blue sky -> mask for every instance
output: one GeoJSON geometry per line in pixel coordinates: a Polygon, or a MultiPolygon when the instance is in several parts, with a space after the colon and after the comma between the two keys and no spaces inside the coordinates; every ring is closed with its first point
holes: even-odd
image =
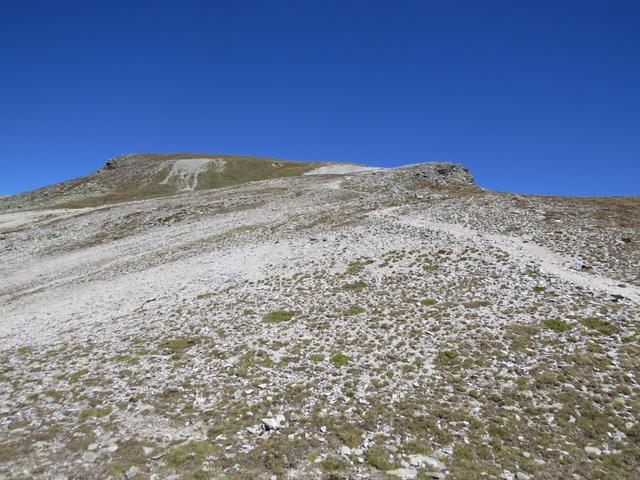
{"type": "Polygon", "coordinates": [[[552,194],[591,195],[640,194],[640,1],[593,1],[349,1],[107,1],[102,2],[6,0],[0,6],[0,193],[14,193],[89,173],[119,153],[187,151],[250,154],[309,160],[342,160],[382,166],[437,160],[460,162],[470,167],[481,185],[498,190],[552,194]]]}

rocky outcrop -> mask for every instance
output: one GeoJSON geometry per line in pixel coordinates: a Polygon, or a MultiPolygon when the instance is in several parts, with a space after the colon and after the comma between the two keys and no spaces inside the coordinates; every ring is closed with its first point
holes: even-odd
{"type": "Polygon", "coordinates": [[[458,164],[446,162],[431,162],[427,163],[422,163],[404,166],[393,169],[396,171],[409,174],[417,178],[429,181],[435,184],[439,184],[473,186],[475,185],[475,181],[468,168],[458,164]]]}

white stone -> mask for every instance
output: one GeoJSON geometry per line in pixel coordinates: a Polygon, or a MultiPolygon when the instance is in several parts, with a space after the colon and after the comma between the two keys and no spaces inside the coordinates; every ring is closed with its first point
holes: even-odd
{"type": "Polygon", "coordinates": [[[402,480],[411,480],[417,478],[418,473],[415,468],[400,468],[392,470],[386,472],[387,474],[392,475],[398,477],[402,480]]]}

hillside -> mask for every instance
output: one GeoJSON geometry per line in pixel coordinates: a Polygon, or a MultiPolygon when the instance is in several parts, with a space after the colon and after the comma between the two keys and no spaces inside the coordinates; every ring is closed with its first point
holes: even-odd
{"type": "Polygon", "coordinates": [[[262,157],[188,153],[162,154],[145,153],[118,156],[107,161],[101,169],[87,176],[60,183],[10,197],[0,198],[0,210],[47,207],[51,206],[72,207],[96,206],[111,203],[159,197],[187,191],[196,191],[245,183],[251,181],[298,175],[318,167],[336,165],[328,162],[298,162],[262,157]]]}
{"type": "Polygon", "coordinates": [[[490,192],[476,186],[468,170],[450,163],[422,163],[394,169],[370,169],[344,164],[308,164],[230,156],[149,157],[119,157],[94,175],[7,199],[16,210],[0,214],[0,478],[274,479],[635,479],[640,477],[640,198],[564,198],[490,192]]]}

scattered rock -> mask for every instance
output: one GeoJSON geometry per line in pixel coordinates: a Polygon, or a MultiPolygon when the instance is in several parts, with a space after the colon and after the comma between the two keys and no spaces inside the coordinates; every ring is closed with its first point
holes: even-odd
{"type": "Polygon", "coordinates": [[[508,470],[504,470],[502,473],[500,478],[504,480],[516,480],[516,478],[514,474],[510,471],[508,470]]]}
{"type": "Polygon", "coordinates": [[[417,478],[418,472],[415,468],[400,468],[392,470],[386,472],[387,474],[398,477],[402,480],[411,480],[417,478]]]}
{"type": "Polygon", "coordinates": [[[136,466],[131,466],[126,472],[125,474],[127,479],[132,479],[136,477],[142,471],[136,466]]]}
{"type": "Polygon", "coordinates": [[[587,454],[591,456],[600,456],[602,453],[601,449],[597,447],[588,446],[584,448],[584,449],[587,454]]]}
{"type": "Polygon", "coordinates": [[[447,467],[436,459],[430,456],[417,454],[415,455],[411,455],[408,457],[411,465],[417,467],[427,467],[431,469],[443,470],[447,467]]]}
{"type": "Polygon", "coordinates": [[[273,431],[278,430],[283,427],[286,422],[286,418],[281,413],[272,418],[262,418],[262,426],[265,431],[273,431]]]}
{"type": "Polygon", "coordinates": [[[88,451],[83,454],[82,459],[84,462],[91,463],[95,462],[100,456],[100,454],[96,452],[90,451],[88,451]]]}

